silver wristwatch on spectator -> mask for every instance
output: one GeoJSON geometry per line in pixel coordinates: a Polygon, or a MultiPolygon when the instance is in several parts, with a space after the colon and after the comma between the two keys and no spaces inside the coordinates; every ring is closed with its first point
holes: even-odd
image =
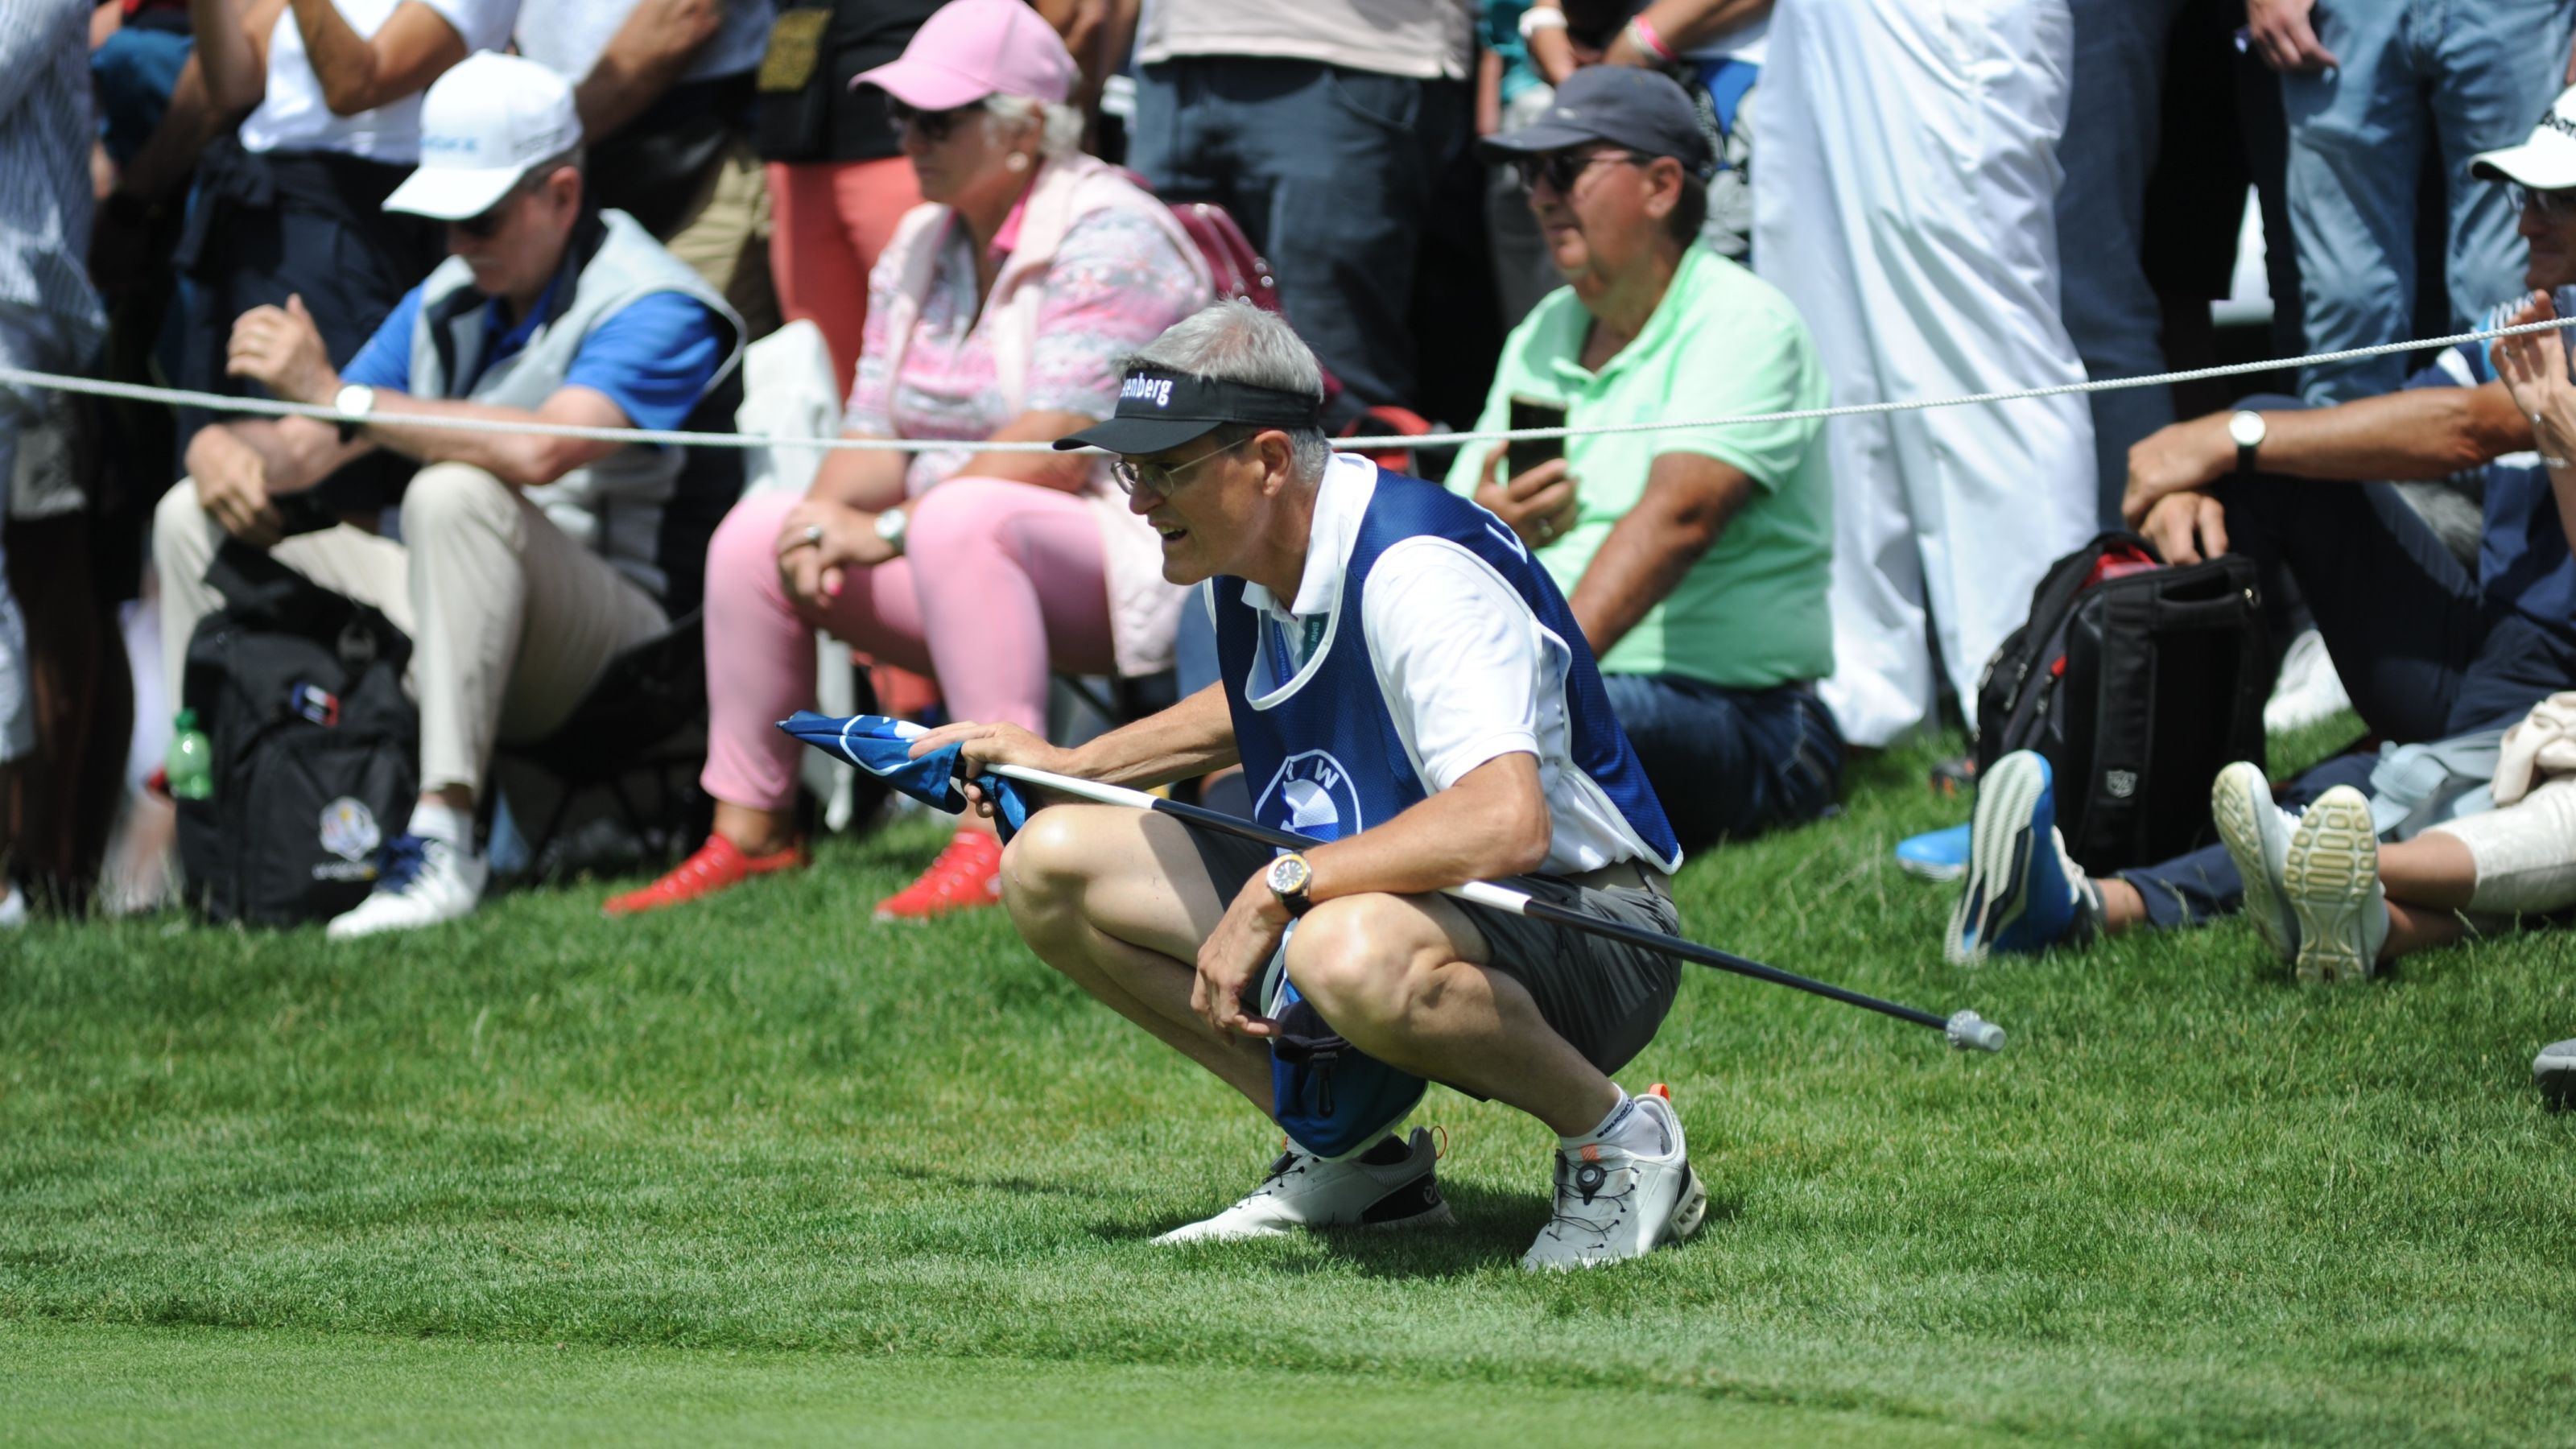
{"type": "Polygon", "coordinates": [[[874,530],[877,537],[899,555],[903,553],[908,525],[908,510],[901,506],[881,510],[875,517],[874,530]]]}
{"type": "Polygon", "coordinates": [[[339,389],[334,398],[333,406],[336,411],[355,416],[338,421],[337,425],[343,443],[352,441],[359,428],[363,426],[361,419],[372,412],[376,398],[376,389],[362,384],[346,384],[339,389]]]}
{"type": "Polygon", "coordinates": [[[2249,410],[2238,410],[2228,420],[2227,431],[2237,450],[2238,472],[2245,473],[2254,471],[2257,451],[2267,436],[2267,424],[2262,414],[2249,410]]]}

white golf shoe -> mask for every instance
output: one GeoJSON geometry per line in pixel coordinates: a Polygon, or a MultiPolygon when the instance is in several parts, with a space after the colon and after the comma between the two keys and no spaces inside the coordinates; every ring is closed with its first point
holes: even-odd
{"type": "Polygon", "coordinates": [[[437,837],[404,834],[385,843],[381,874],[374,890],[360,905],[330,921],[325,932],[329,940],[351,940],[391,931],[415,929],[464,917],[476,908],[488,874],[488,863],[437,837]]]}
{"type": "Polygon", "coordinates": [[[1521,1262],[1524,1270],[1541,1271],[1591,1267],[1644,1255],[1663,1245],[1680,1242],[1698,1229],[1705,1216],[1708,1192],[1689,1164],[1682,1127],[1661,1084],[1631,1100],[1660,1131],[1663,1151],[1650,1156],[1613,1143],[1593,1143],[1575,1152],[1556,1152],[1553,1214],[1521,1262]]]}
{"type": "Polygon", "coordinates": [[[1454,1215],[1437,1188],[1434,1169],[1437,1156],[1430,1131],[1416,1127],[1401,1148],[1391,1136],[1360,1156],[1330,1163],[1291,1146],[1278,1157],[1256,1190],[1212,1217],[1171,1230],[1152,1240],[1159,1244],[1230,1241],[1287,1235],[1295,1229],[1326,1226],[1417,1227],[1452,1223],[1454,1215]]]}
{"type": "Polygon", "coordinates": [[[2300,929],[2294,965],[2302,981],[2360,980],[2373,976],[2389,930],[2389,914],[2379,880],[2376,835],[2367,799],[2351,786],[2337,786],[2321,795],[2298,820],[2285,855],[2281,882],[2300,929]]]}
{"type": "Polygon", "coordinates": [[[2270,949],[2286,964],[2297,961],[2300,936],[2297,918],[2283,892],[2283,874],[2297,817],[2278,808],[2262,769],[2241,760],[2225,767],[2213,781],[2211,805],[2214,822],[2243,882],[2243,913],[2270,949]]]}

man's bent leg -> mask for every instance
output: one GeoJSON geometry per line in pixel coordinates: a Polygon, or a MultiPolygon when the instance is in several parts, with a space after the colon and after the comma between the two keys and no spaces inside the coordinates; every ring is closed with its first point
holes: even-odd
{"type": "MultiPolygon", "coordinates": [[[[1269,1051],[1261,1042],[1217,1035],[1190,1005],[1198,948],[1214,931],[1242,877],[1223,879],[1187,828],[1166,817],[1108,806],[1058,805],[1039,811],[1011,842],[1002,859],[1003,902],[1033,952],[1084,990],[1234,1087],[1267,1116],[1272,1115],[1269,1051]]],[[[1256,846],[1244,855],[1247,862],[1269,853],[1256,846]]]]}
{"type": "Polygon", "coordinates": [[[1328,1023],[1358,1049],[1390,1066],[1514,1106],[1539,1119],[1563,1137],[1588,1133],[1619,1100],[1610,1079],[1550,1025],[1528,987],[1490,964],[1486,937],[1462,908],[1443,898],[1369,894],[1319,903],[1300,923],[1287,952],[1288,976],[1328,1023]]]}
{"type": "Polygon", "coordinates": [[[2283,578],[2294,581],[2361,716],[2374,730],[2401,741],[2433,739],[2448,733],[2451,705],[2488,626],[2477,587],[2428,526],[2388,484],[2327,483],[2258,474],[2226,480],[2211,490],[2223,505],[2231,548],[2258,561],[2267,598],[2284,598],[2283,578]]]}
{"type": "Polygon", "coordinates": [[[536,737],[568,716],[617,653],[666,627],[658,604],[548,522],[531,503],[487,472],[457,463],[423,468],[404,497],[402,527],[413,559],[411,591],[418,627],[413,672],[421,708],[422,791],[479,790],[498,736],[536,737]]]}

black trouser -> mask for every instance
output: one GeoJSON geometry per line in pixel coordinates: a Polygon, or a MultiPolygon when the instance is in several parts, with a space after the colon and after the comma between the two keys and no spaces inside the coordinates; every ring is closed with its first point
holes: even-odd
{"type": "MultiPolygon", "coordinates": [[[[2576,686],[2576,635],[2547,626],[2486,595],[2391,485],[2320,482],[2259,474],[2222,483],[2211,491],[2223,504],[2230,549],[2256,560],[2269,608],[2288,596],[2294,582],[2363,721],[2383,739],[2404,743],[2440,739],[2512,722],[2549,694],[2576,686]]],[[[2239,908],[2243,887],[2227,850],[2215,845],[2165,863],[2119,873],[2142,891],[2151,924],[2195,924],[2239,908]]],[[[2282,803],[2300,807],[2336,783],[2367,790],[2373,757],[2359,754],[2329,761],[2294,781],[2282,803]]]]}
{"type": "MultiPolygon", "coordinates": [[[[190,280],[181,344],[181,384],[190,389],[240,396],[267,396],[259,385],[224,374],[234,322],[246,311],[299,296],[313,317],[334,367],[345,367],[405,293],[425,278],[444,255],[443,232],[423,218],[382,212],[380,203],[411,169],[321,153],[246,154],[232,143],[209,151],[203,162],[179,261],[190,280]]],[[[338,511],[361,511],[391,504],[415,465],[381,449],[330,479],[323,500],[338,511]]],[[[187,441],[212,418],[202,409],[182,409],[179,420],[182,472],[187,441]]]]}

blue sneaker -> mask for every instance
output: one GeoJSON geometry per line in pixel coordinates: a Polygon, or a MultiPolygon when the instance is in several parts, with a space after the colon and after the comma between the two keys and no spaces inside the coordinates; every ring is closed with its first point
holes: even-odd
{"type": "Polygon", "coordinates": [[[2082,870],[2068,858],[2055,828],[2050,767],[2037,753],[2018,750],[1999,759],[1981,778],[1971,825],[1971,846],[1965,884],[1952,914],[1944,944],[1946,958],[1954,964],[1977,965],[1993,950],[2034,955],[2098,921],[2098,902],[2082,870]]]}
{"type": "Polygon", "coordinates": [[[1905,872],[1920,879],[1942,883],[1959,880],[1967,873],[1971,851],[1972,825],[1963,824],[1914,836],[1899,842],[1893,851],[1897,862],[1905,872]]]}

